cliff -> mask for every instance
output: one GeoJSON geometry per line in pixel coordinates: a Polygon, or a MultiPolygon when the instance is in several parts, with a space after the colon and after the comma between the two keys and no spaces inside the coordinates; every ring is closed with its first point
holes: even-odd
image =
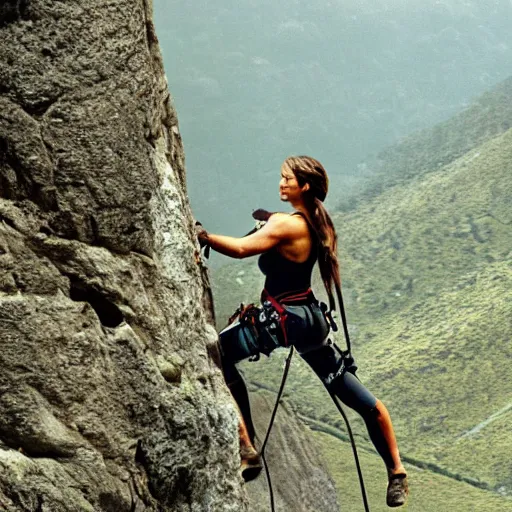
{"type": "Polygon", "coordinates": [[[183,152],[176,115],[170,100],[153,25],[150,0],[80,1],[6,0],[0,8],[0,282],[0,509],[10,511],[241,511],[247,506],[239,472],[237,415],[210,353],[216,339],[204,271],[199,261],[186,189],[183,152]]]}

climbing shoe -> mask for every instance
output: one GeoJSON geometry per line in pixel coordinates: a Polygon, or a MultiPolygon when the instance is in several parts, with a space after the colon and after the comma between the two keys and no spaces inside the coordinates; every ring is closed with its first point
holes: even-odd
{"type": "Polygon", "coordinates": [[[241,473],[244,480],[246,482],[253,480],[259,475],[262,469],[262,465],[261,458],[260,454],[251,446],[244,446],[240,448],[241,464],[241,473]]]}
{"type": "Polygon", "coordinates": [[[388,483],[386,501],[388,507],[399,507],[405,504],[409,491],[408,484],[407,475],[403,473],[391,475],[390,474],[388,483]]]}

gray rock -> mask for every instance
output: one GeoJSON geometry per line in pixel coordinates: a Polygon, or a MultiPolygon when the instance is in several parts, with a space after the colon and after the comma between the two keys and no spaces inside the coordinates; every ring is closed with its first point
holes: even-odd
{"type": "Polygon", "coordinates": [[[214,360],[215,342],[208,278],[200,261],[185,184],[184,156],[175,112],[171,104],[153,26],[150,0],[56,2],[52,0],[7,0],[0,7],[0,273],[0,507],[10,512],[237,511],[246,509],[247,503],[240,478],[236,412],[214,360]]]}

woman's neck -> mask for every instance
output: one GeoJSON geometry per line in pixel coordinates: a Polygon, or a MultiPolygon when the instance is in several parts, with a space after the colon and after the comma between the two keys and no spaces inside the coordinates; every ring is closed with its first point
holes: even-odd
{"type": "Polygon", "coordinates": [[[291,204],[295,211],[299,212],[305,215],[308,220],[310,221],[310,213],[304,201],[299,200],[297,201],[291,202],[291,204]]]}
{"type": "Polygon", "coordinates": [[[307,209],[305,204],[303,200],[297,200],[293,201],[290,201],[292,207],[297,211],[299,211],[305,213],[307,212],[307,209]]]}

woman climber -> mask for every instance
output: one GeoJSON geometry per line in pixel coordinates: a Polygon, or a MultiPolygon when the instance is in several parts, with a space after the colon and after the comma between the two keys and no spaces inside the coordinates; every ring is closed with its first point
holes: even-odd
{"type": "MultiPolygon", "coordinates": [[[[407,475],[401,461],[390,417],[386,407],[365,388],[350,368],[343,370],[343,358],[326,337],[329,330],[326,315],[320,312],[319,304],[311,290],[311,277],[314,264],[318,261],[321,276],[329,297],[330,307],[334,310],[333,284],[339,287],[340,279],[337,255],[337,236],[331,219],[323,205],[328,189],[328,178],[324,167],[315,159],[305,156],[287,158],[282,165],[279,186],[280,199],[291,204],[294,209],[292,214],[259,212],[260,220],[266,220],[264,226],[243,238],[237,238],[209,233],[199,224],[196,229],[200,244],[230,257],[243,258],[260,254],[259,267],[265,276],[265,288],[261,297],[263,305],[276,304],[278,308],[298,306],[305,308],[303,335],[291,332],[292,328],[285,324],[278,338],[283,346],[283,339],[290,342],[318,376],[343,403],[358,412],[364,420],[371,440],[386,465],[388,476],[386,502],[389,507],[398,507],[405,503],[408,493],[407,475]]],[[[256,349],[268,354],[276,347],[261,341],[263,334],[253,343],[244,337],[242,351],[230,347],[229,337],[221,332],[220,344],[224,376],[242,416],[239,427],[243,477],[246,481],[255,478],[261,470],[261,460],[254,446],[254,431],[246,386],[235,365],[244,356],[244,350],[253,355],[251,347],[261,345],[256,349]]],[[[253,317],[254,328],[258,331],[258,317],[253,317]]]]}

